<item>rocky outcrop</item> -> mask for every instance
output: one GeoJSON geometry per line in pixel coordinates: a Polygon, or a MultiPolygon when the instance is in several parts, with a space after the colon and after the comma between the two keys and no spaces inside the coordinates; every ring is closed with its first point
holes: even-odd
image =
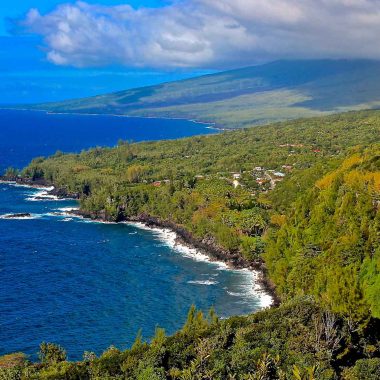
{"type": "Polygon", "coordinates": [[[12,214],[4,215],[3,218],[6,219],[14,219],[27,218],[31,217],[31,214],[29,213],[14,213],[16,214],[12,214]]]}
{"type": "Polygon", "coordinates": [[[11,182],[16,183],[22,185],[33,187],[48,187],[52,185],[49,182],[42,178],[33,180],[34,179],[29,178],[19,177],[12,177],[0,176],[0,181],[7,182],[11,182]]]}
{"type": "Polygon", "coordinates": [[[34,179],[21,177],[10,177],[0,176],[0,182],[5,182],[14,183],[35,188],[42,188],[47,187],[45,188],[54,187],[46,193],[51,196],[54,196],[60,199],[79,199],[81,194],[77,193],[69,192],[66,188],[62,187],[56,187],[50,182],[42,178],[38,179],[34,179]]]}
{"type": "Polygon", "coordinates": [[[49,191],[48,190],[48,195],[55,196],[60,199],[78,199],[80,198],[80,194],[78,193],[68,192],[66,188],[55,188],[49,191]]]}

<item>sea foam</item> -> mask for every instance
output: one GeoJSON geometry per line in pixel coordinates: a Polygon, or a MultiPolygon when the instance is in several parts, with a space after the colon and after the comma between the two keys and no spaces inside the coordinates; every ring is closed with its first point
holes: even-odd
{"type": "MultiPolygon", "coordinates": [[[[247,301],[259,298],[259,303],[261,308],[265,308],[270,307],[273,303],[273,297],[265,291],[259,282],[259,272],[245,268],[241,269],[231,269],[226,263],[212,260],[209,256],[192,247],[182,244],[178,242],[178,235],[172,230],[165,228],[150,227],[140,222],[125,222],[125,224],[133,226],[137,228],[150,231],[162,242],[167,246],[178,252],[183,256],[197,261],[206,262],[217,267],[218,270],[226,270],[235,272],[244,277],[243,281],[239,286],[239,292],[226,291],[228,295],[235,296],[246,297],[247,301]]],[[[213,280],[193,280],[187,282],[191,284],[208,285],[215,285],[217,282],[213,280]]]]}

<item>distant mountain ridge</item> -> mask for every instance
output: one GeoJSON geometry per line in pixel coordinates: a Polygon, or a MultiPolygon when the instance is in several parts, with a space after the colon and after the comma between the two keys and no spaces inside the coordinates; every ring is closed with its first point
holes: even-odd
{"type": "Polygon", "coordinates": [[[365,60],[305,60],[303,61],[278,61],[262,65],[233,70],[180,81],[133,89],[87,98],[35,105],[28,108],[59,112],[92,113],[152,117],[184,118],[216,123],[217,126],[228,128],[244,127],[259,124],[302,117],[316,116],[345,111],[376,108],[380,107],[380,62],[365,60]]]}

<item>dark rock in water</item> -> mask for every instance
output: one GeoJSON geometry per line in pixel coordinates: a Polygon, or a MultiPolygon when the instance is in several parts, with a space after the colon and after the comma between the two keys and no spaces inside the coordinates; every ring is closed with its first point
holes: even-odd
{"type": "Polygon", "coordinates": [[[77,193],[71,193],[66,190],[68,189],[62,188],[54,188],[48,192],[48,195],[55,196],[59,198],[60,199],[70,198],[73,199],[79,199],[79,194],[77,193]]]}
{"type": "Polygon", "coordinates": [[[9,182],[16,182],[17,184],[30,186],[31,187],[40,187],[49,186],[50,184],[46,180],[42,178],[36,179],[27,178],[19,177],[12,177],[0,176],[0,181],[9,182]]]}
{"type": "Polygon", "coordinates": [[[13,214],[5,215],[4,217],[5,219],[20,218],[24,218],[31,217],[31,214],[29,213],[15,213],[17,214],[13,214]]]}

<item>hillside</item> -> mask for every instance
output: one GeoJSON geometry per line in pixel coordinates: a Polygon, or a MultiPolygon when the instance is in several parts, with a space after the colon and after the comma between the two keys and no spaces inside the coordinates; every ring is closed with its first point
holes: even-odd
{"type": "Polygon", "coordinates": [[[40,363],[29,364],[21,353],[0,358],[0,374],[15,379],[208,379],[377,380],[380,372],[379,230],[380,162],[380,111],[364,111],[280,123],[210,136],[194,137],[180,140],[133,144],[121,143],[115,148],[95,148],[79,154],[58,154],[47,159],[37,158],[24,170],[23,175],[36,180],[46,179],[70,192],[79,192],[82,212],[87,216],[119,221],[147,215],[161,222],[167,221],[188,231],[196,241],[212,242],[232,263],[238,261],[267,268],[270,281],[274,283],[282,302],[281,306],[246,316],[219,320],[212,311],[206,316],[192,307],[182,330],[169,337],[158,327],[150,343],[142,342],[139,333],[132,348],[123,352],[112,346],[99,357],[90,352],[84,353],[83,362],[69,362],[62,347],[43,343],[40,348],[40,363]]]}
{"type": "Polygon", "coordinates": [[[269,273],[276,283],[278,292],[288,298],[309,294],[321,299],[332,311],[349,316],[353,320],[365,318],[369,313],[380,319],[380,162],[380,153],[379,144],[363,151],[359,149],[352,155],[341,163],[338,168],[319,178],[315,182],[311,188],[299,195],[297,200],[281,222],[278,229],[272,228],[267,239],[267,245],[264,257],[269,269],[269,273]]]}
{"type": "Polygon", "coordinates": [[[40,109],[56,112],[102,113],[137,116],[178,117],[216,123],[219,127],[234,128],[302,117],[320,116],[336,112],[375,108],[380,105],[380,63],[375,61],[341,61],[318,60],[314,61],[279,61],[267,64],[214,74],[191,79],[148,87],[138,88],[89,98],[30,106],[29,108],[40,109]]]}
{"type": "MultiPolygon", "coordinates": [[[[217,135],[189,138],[181,140],[134,144],[121,143],[115,148],[97,148],[78,154],[63,155],[59,153],[49,159],[37,158],[24,170],[24,176],[34,179],[43,179],[80,196],[82,212],[88,216],[112,221],[153,219],[157,223],[184,230],[189,234],[191,243],[208,247],[219,258],[239,266],[261,266],[264,258],[272,281],[277,285],[279,295],[285,298],[306,294],[325,298],[321,283],[329,279],[312,280],[308,273],[309,282],[297,275],[304,266],[310,271],[323,272],[314,261],[327,268],[329,259],[336,253],[336,263],[340,269],[345,258],[348,263],[360,266],[367,255],[375,255],[378,242],[378,174],[379,170],[378,151],[380,124],[380,111],[362,111],[319,118],[285,122],[217,135]],[[344,160],[358,150],[358,144],[375,147],[362,158],[359,153],[348,161],[344,160]],[[316,184],[326,183],[331,187],[320,193],[315,188],[316,184]],[[359,165],[350,173],[347,161],[359,165]],[[266,247],[266,239],[272,232],[273,236],[266,247]],[[339,246],[342,251],[336,251],[336,242],[341,239],[339,246]],[[334,175],[344,180],[333,182],[334,175]],[[298,251],[302,257],[291,257],[298,251]],[[339,211],[334,217],[334,209],[339,206],[339,211]],[[324,249],[327,263],[322,260],[324,249]],[[310,221],[302,216],[310,214],[310,221]],[[357,196],[360,201],[360,205],[355,204],[357,196]],[[309,234],[302,235],[304,228],[309,234]]],[[[355,319],[365,319],[368,315],[378,316],[378,299],[371,297],[371,301],[355,314],[355,319]]],[[[343,297],[341,306],[330,306],[334,310],[347,312],[348,297],[343,297]]],[[[359,308],[364,297],[353,298],[354,307],[359,308]]],[[[376,274],[377,269],[370,266],[369,271],[376,274]]],[[[338,289],[345,284],[335,284],[338,289]]],[[[338,270],[332,266],[331,271],[338,270]]]]}

